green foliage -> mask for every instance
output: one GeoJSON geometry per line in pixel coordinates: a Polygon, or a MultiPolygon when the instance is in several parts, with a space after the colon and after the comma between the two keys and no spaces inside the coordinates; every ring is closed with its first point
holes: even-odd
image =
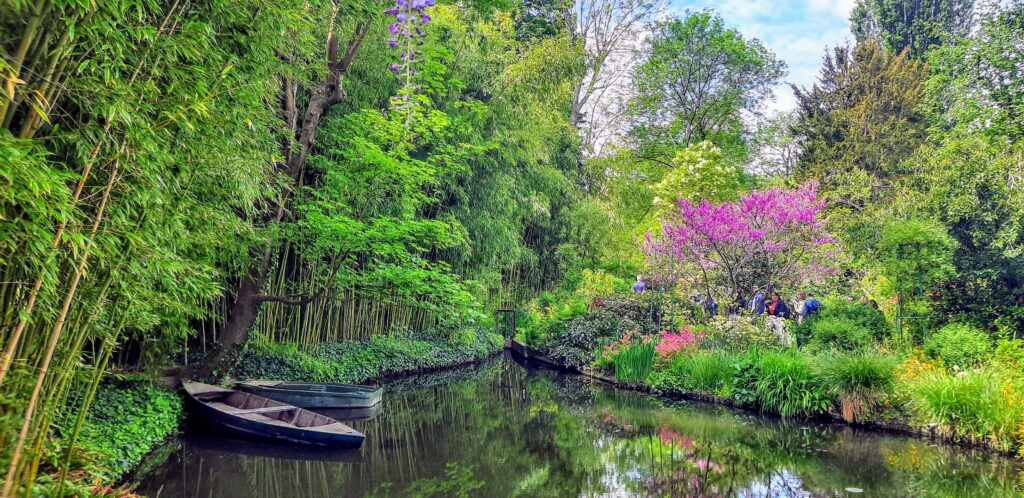
{"type": "Polygon", "coordinates": [[[145,456],[177,429],[184,414],[184,408],[181,398],[168,390],[151,385],[136,382],[130,383],[106,382],[100,386],[79,436],[75,451],[81,451],[74,458],[77,466],[98,477],[104,482],[115,482],[139,464],[145,456]]]}
{"type": "Polygon", "coordinates": [[[629,112],[632,120],[629,137],[644,157],[659,158],[664,164],[674,159],[674,151],[707,140],[724,150],[727,157],[742,158],[745,154],[745,144],[741,136],[743,128],[740,111],[756,109],[770,94],[769,90],[784,73],[785,64],[756,39],[748,39],[736,30],[726,27],[722,18],[712,11],[686,12],[682,19],[674,19],[661,23],[648,43],[649,57],[634,71],[633,80],[636,96],[629,102],[629,112]]]}
{"type": "Polygon", "coordinates": [[[882,397],[890,392],[893,386],[897,359],[893,356],[870,350],[861,352],[845,353],[833,353],[817,358],[819,380],[827,391],[837,400],[843,418],[850,423],[871,415],[872,411],[882,397]]]}
{"type": "Polygon", "coordinates": [[[858,0],[851,13],[851,30],[859,42],[870,40],[880,41],[891,52],[898,53],[907,50],[912,57],[923,57],[933,47],[966,35],[970,30],[975,0],[944,0],[927,3],[910,0],[858,0]]]}
{"type": "Polygon", "coordinates": [[[740,169],[726,161],[723,151],[707,139],[689,146],[677,152],[671,160],[671,167],[651,189],[654,195],[653,204],[649,211],[648,220],[643,227],[647,230],[659,229],[663,219],[669,219],[678,207],[678,199],[683,198],[695,203],[705,199],[714,202],[734,200],[739,194],[743,186],[740,169]]]}
{"type": "Polygon", "coordinates": [[[921,291],[922,286],[929,286],[953,274],[952,253],[956,243],[947,233],[943,226],[933,221],[917,219],[918,220],[895,220],[887,224],[883,230],[878,250],[882,271],[899,295],[904,298],[911,296],[921,291]]]}
{"type": "Polygon", "coordinates": [[[974,369],[959,373],[952,373],[939,369],[913,380],[908,386],[915,415],[924,423],[938,423],[941,430],[955,436],[985,440],[997,448],[1007,450],[1018,446],[1014,435],[1024,418],[1024,412],[1018,398],[1021,389],[1020,380],[991,369],[974,369]]]}
{"type": "Polygon", "coordinates": [[[860,349],[877,343],[888,337],[891,328],[882,312],[872,306],[841,298],[825,300],[817,314],[792,327],[801,344],[809,343],[818,348],[834,347],[839,349],[850,350],[860,349]]]}
{"type": "Polygon", "coordinates": [[[614,368],[615,378],[620,381],[636,383],[644,382],[653,370],[657,344],[655,340],[651,340],[644,338],[639,338],[630,342],[615,353],[611,357],[614,368]]]}
{"type": "Polygon", "coordinates": [[[768,328],[765,323],[742,316],[727,317],[719,315],[711,319],[703,329],[704,337],[703,341],[708,347],[736,351],[741,351],[753,348],[769,348],[783,346],[781,339],[768,328]]]}
{"type": "Polygon", "coordinates": [[[650,384],[657,389],[666,391],[675,390],[692,391],[719,396],[725,398],[731,397],[736,380],[736,354],[718,350],[710,351],[696,351],[692,353],[677,355],[668,366],[652,375],[650,384]]]}
{"type": "Polygon", "coordinates": [[[805,356],[792,351],[765,351],[752,356],[753,363],[745,368],[750,370],[740,377],[741,384],[736,389],[746,391],[763,410],[785,416],[818,414],[826,412],[832,400],[826,389],[816,377],[809,359],[805,356]]]}
{"type": "MultiPolygon", "coordinates": [[[[959,367],[965,369],[976,365],[989,355],[993,348],[991,339],[987,333],[969,324],[954,323],[945,326],[927,340],[924,347],[926,352],[933,357],[941,357],[946,365],[959,367]]],[[[1004,348],[1005,353],[1008,348],[1004,348]]]]}
{"type": "Polygon", "coordinates": [[[810,346],[817,349],[834,348],[848,351],[864,349],[877,344],[877,340],[873,336],[870,330],[855,322],[841,317],[829,317],[816,320],[810,325],[811,329],[810,346]]]}
{"type": "Polygon", "coordinates": [[[587,312],[586,304],[582,296],[570,296],[564,293],[543,292],[531,306],[530,312],[521,327],[523,339],[526,344],[533,346],[543,345],[561,336],[570,320],[587,312]]]}
{"type": "Polygon", "coordinates": [[[227,375],[237,378],[264,378],[322,382],[351,383],[396,374],[452,366],[484,358],[501,350],[505,342],[491,331],[464,329],[457,329],[449,334],[433,331],[416,334],[398,333],[377,335],[366,341],[348,341],[322,344],[311,351],[304,351],[292,344],[253,344],[227,361],[233,364],[227,375]]]}
{"type": "Polygon", "coordinates": [[[549,356],[564,365],[579,369],[590,365],[595,359],[595,350],[601,345],[606,344],[630,331],[637,330],[641,327],[632,320],[612,313],[604,309],[598,309],[591,313],[573,318],[567,323],[563,332],[559,335],[550,339],[549,356]]]}
{"type": "Polygon", "coordinates": [[[602,270],[583,269],[581,274],[582,280],[579,286],[575,289],[574,293],[584,297],[589,302],[620,292],[629,287],[630,285],[626,280],[617,277],[602,270]]]}

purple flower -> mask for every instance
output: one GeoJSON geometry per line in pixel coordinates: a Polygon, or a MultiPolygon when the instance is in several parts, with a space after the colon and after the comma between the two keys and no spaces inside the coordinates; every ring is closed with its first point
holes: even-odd
{"type": "Polygon", "coordinates": [[[404,22],[409,19],[408,18],[408,14],[405,12],[400,12],[396,17],[398,22],[400,23],[404,22]]]}
{"type": "Polygon", "coordinates": [[[388,69],[393,72],[396,73],[398,73],[400,68],[399,67],[397,64],[393,64],[393,63],[388,65],[388,69]]]}
{"type": "Polygon", "coordinates": [[[389,25],[389,32],[393,35],[398,33],[399,31],[399,25],[396,23],[389,25]]]}
{"type": "Polygon", "coordinates": [[[421,15],[420,20],[420,25],[423,25],[427,23],[431,20],[430,16],[425,13],[421,15]]]}
{"type": "Polygon", "coordinates": [[[394,38],[389,38],[388,40],[388,44],[390,48],[395,49],[398,47],[398,43],[396,39],[394,38]]]}
{"type": "Polygon", "coordinates": [[[394,8],[384,10],[383,12],[386,14],[391,15],[397,15],[399,11],[398,7],[394,7],[394,8]]]}

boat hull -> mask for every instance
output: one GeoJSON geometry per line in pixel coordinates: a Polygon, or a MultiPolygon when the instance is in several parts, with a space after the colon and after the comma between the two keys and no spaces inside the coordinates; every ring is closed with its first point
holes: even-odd
{"type": "Polygon", "coordinates": [[[242,382],[235,385],[238,390],[254,394],[292,405],[304,408],[332,409],[341,408],[367,408],[375,406],[382,401],[383,389],[366,386],[336,384],[294,383],[268,383],[264,380],[254,382],[242,382]],[[326,386],[325,391],[302,390],[291,386],[326,386]],[[340,389],[331,393],[331,388],[340,389]]]}
{"type": "MultiPolygon", "coordinates": [[[[292,443],[340,448],[352,448],[359,447],[365,439],[364,435],[332,419],[334,423],[352,432],[334,432],[300,427],[268,421],[266,422],[236,415],[223,411],[216,406],[198,399],[189,391],[188,399],[192,415],[208,426],[226,429],[236,434],[252,438],[292,443]]],[[[292,406],[291,409],[302,410],[301,408],[292,406]]]]}

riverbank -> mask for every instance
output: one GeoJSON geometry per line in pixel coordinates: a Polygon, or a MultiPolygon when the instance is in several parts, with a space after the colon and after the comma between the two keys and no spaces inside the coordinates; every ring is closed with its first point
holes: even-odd
{"type": "MultiPolygon", "coordinates": [[[[502,351],[505,343],[498,335],[482,330],[465,330],[447,337],[428,333],[377,336],[367,341],[351,341],[323,344],[310,352],[285,344],[249,344],[227,359],[222,381],[254,378],[345,383],[369,383],[388,380],[418,373],[451,369],[483,361],[502,351]]],[[[117,485],[142,465],[160,464],[168,455],[154,457],[153,453],[167,453],[164,442],[179,432],[185,416],[183,397],[167,387],[138,375],[110,377],[102,383],[77,439],[65,490],[75,496],[129,496],[131,491],[117,485]]],[[[58,469],[44,466],[37,488],[42,495],[56,494],[58,469]]],[[[71,443],[69,439],[54,441],[60,447],[71,443]]]]}
{"type": "MultiPolygon", "coordinates": [[[[941,431],[937,424],[914,425],[909,414],[891,408],[855,421],[847,421],[842,414],[832,409],[812,414],[802,414],[790,415],[799,418],[822,421],[918,438],[933,441],[939,441],[966,447],[979,448],[1005,455],[1017,455],[1017,452],[997,446],[990,441],[941,431]]],[[[726,406],[731,408],[764,414],[783,416],[777,412],[760,406],[753,402],[741,402],[733,398],[682,388],[676,386],[668,387],[663,383],[653,384],[621,381],[611,375],[607,375],[589,368],[576,368],[562,364],[541,350],[524,344],[513,338],[509,344],[509,349],[517,355],[561,370],[578,374],[617,388],[642,392],[654,395],[726,406]]]]}
{"type": "Polygon", "coordinates": [[[473,366],[414,376],[385,384],[387,393],[384,415],[349,423],[368,436],[360,450],[300,452],[268,445],[246,444],[223,434],[194,431],[174,440],[167,460],[136,476],[138,493],[166,498],[212,496],[295,497],[388,496],[763,496],[768,489],[778,496],[894,496],[989,498],[1019,496],[1021,466],[1014,460],[989,453],[838,425],[764,415],[705,403],[685,402],[625,389],[613,389],[595,380],[515,358],[509,353],[473,366]]]}

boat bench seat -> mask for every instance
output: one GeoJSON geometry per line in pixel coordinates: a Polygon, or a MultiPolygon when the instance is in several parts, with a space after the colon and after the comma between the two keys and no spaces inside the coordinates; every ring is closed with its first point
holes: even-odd
{"type": "Polygon", "coordinates": [[[258,413],[263,413],[280,411],[293,410],[297,408],[293,406],[275,406],[273,407],[268,407],[248,409],[233,410],[229,413],[235,415],[258,413]]]}

